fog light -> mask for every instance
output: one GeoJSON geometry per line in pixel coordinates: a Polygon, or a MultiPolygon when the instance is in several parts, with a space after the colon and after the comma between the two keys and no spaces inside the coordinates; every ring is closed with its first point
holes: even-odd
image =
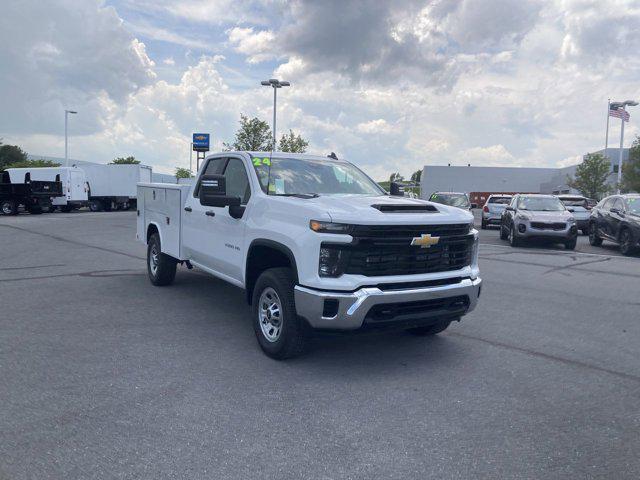
{"type": "Polygon", "coordinates": [[[324,300],[322,317],[327,318],[332,318],[336,316],[338,312],[338,308],[339,304],[337,299],[326,299],[324,300]]]}
{"type": "Polygon", "coordinates": [[[522,224],[520,224],[519,223],[518,228],[519,233],[525,233],[526,229],[526,225],[522,224]]]}

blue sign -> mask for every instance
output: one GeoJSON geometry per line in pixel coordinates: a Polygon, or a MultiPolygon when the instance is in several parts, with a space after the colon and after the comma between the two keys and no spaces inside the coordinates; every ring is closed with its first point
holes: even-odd
{"type": "Polygon", "coordinates": [[[210,139],[210,134],[206,133],[194,133],[192,143],[193,141],[193,151],[202,151],[206,152],[209,151],[210,139]]]}

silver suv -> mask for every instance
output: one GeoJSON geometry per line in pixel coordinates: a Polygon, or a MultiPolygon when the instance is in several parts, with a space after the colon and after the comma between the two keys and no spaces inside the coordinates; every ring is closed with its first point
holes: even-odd
{"type": "Polygon", "coordinates": [[[501,222],[501,218],[506,206],[510,204],[512,197],[511,195],[501,194],[503,195],[492,194],[488,198],[482,209],[481,229],[485,229],[491,224],[499,226],[501,222]]]}
{"type": "Polygon", "coordinates": [[[531,239],[535,238],[553,240],[557,243],[563,243],[567,249],[571,250],[575,249],[577,241],[577,228],[575,219],[572,214],[559,199],[558,197],[553,195],[517,194],[512,199],[510,205],[506,207],[501,219],[500,230],[500,238],[509,241],[512,246],[517,246],[525,239],[531,239]]]}

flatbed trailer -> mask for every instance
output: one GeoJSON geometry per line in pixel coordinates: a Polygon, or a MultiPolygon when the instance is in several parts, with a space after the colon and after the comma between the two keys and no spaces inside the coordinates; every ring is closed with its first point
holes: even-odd
{"type": "Polygon", "coordinates": [[[52,198],[63,196],[62,185],[61,181],[41,181],[35,180],[24,183],[11,183],[8,172],[3,172],[0,176],[0,212],[4,215],[14,215],[18,214],[18,206],[23,205],[28,212],[34,214],[39,214],[43,212],[43,209],[50,210],[51,206],[52,198]]]}

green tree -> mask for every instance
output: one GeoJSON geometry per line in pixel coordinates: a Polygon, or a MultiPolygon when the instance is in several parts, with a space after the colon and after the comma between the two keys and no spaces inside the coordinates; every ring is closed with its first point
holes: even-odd
{"type": "Polygon", "coordinates": [[[190,170],[186,168],[178,167],[176,167],[175,172],[176,179],[177,178],[192,178],[193,176],[190,170]]]}
{"type": "Polygon", "coordinates": [[[629,158],[627,162],[623,164],[621,190],[624,192],[640,192],[640,136],[637,135],[629,151],[629,158]]]}
{"type": "Polygon", "coordinates": [[[289,130],[290,133],[282,135],[279,144],[279,149],[281,152],[302,153],[306,152],[309,142],[303,138],[299,135],[294,134],[293,130],[289,130]]]}
{"type": "Polygon", "coordinates": [[[246,151],[271,151],[273,148],[273,143],[272,134],[269,125],[264,121],[256,117],[249,118],[241,113],[240,127],[236,133],[234,141],[231,144],[223,143],[225,150],[246,151]]]}
{"type": "Polygon", "coordinates": [[[27,153],[22,150],[19,146],[11,145],[0,145],[0,171],[3,170],[11,165],[21,162],[24,162],[28,160],[27,153]]]}
{"type": "Polygon", "coordinates": [[[422,170],[418,170],[414,172],[413,172],[411,176],[411,181],[415,183],[420,183],[421,179],[422,170]]]}
{"type": "Polygon", "coordinates": [[[577,167],[575,177],[567,177],[567,183],[570,187],[578,190],[585,196],[589,198],[600,199],[609,191],[609,186],[606,181],[610,173],[610,162],[600,153],[586,155],[582,164],[577,167]]]}
{"type": "Polygon", "coordinates": [[[58,167],[62,165],[57,162],[49,160],[42,159],[38,159],[30,160],[28,159],[23,161],[19,161],[6,166],[6,168],[31,168],[54,167],[58,167]]]}
{"type": "Polygon", "coordinates": [[[130,156],[126,157],[118,157],[113,160],[110,164],[140,164],[140,160],[136,160],[134,156],[130,156]]]}
{"type": "Polygon", "coordinates": [[[404,178],[399,172],[395,172],[390,175],[390,182],[400,182],[404,181],[404,178]]]}

